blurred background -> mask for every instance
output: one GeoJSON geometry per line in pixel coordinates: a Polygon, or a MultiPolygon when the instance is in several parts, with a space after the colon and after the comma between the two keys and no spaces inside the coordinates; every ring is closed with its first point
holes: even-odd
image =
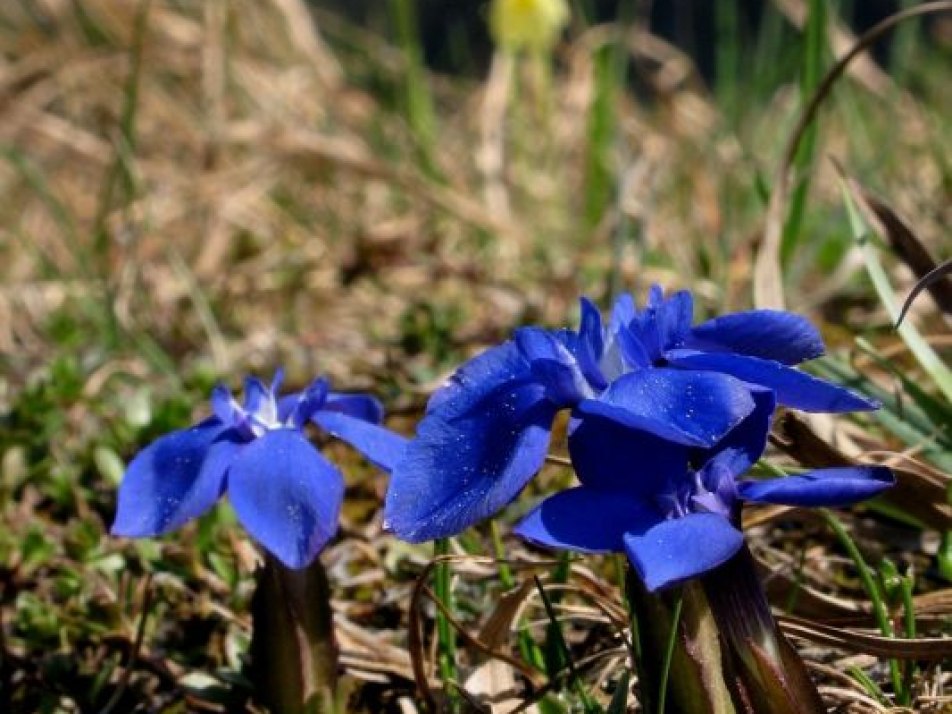
{"type": "MultiPolygon", "coordinates": [[[[577,297],[586,293],[603,305],[623,289],[642,295],[651,282],[695,291],[699,315],[748,307],[769,197],[788,137],[823,73],[871,24],[916,2],[791,0],[572,1],[548,28],[496,19],[488,2],[456,0],[4,0],[0,5],[0,377],[0,710],[18,711],[130,711],[142,700],[193,707],[238,712],[253,554],[225,508],[163,543],[121,543],[106,537],[124,464],[142,444],[198,415],[216,379],[235,387],[247,370],[265,377],[282,364],[293,387],[326,373],[340,390],[374,390],[383,397],[396,428],[409,432],[426,396],[455,365],[523,324],[574,325],[577,297]],[[153,573],[159,590],[140,673],[124,680],[122,666],[135,641],[145,573],[153,573]]],[[[952,15],[906,21],[856,60],[828,95],[797,151],[783,234],[781,292],[788,306],[817,320],[833,349],[848,348],[857,332],[885,349],[897,341],[868,281],[843,203],[833,159],[903,216],[935,260],[948,259],[952,182],[952,15]]],[[[384,595],[402,557],[423,563],[423,555],[379,536],[380,479],[356,462],[342,542],[327,552],[344,618],[387,633],[399,631],[406,578],[384,595]]],[[[882,256],[900,298],[915,284],[914,272],[888,251],[882,256]]],[[[410,690],[405,659],[395,658],[373,691],[410,690]]],[[[932,303],[923,298],[910,318],[928,332],[944,327],[932,303]]],[[[359,628],[343,637],[349,652],[390,652],[378,641],[359,649],[359,628]]]]}

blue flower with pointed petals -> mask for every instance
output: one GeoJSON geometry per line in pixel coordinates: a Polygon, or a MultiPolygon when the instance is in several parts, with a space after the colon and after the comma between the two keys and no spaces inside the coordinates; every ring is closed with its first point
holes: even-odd
{"type": "Polygon", "coordinates": [[[740,511],[742,501],[800,506],[847,506],[875,495],[895,483],[891,471],[883,467],[850,467],[825,469],[764,481],[739,478],[759,458],[765,448],[775,397],[769,389],[753,388],[757,408],[712,448],[700,449],[666,441],[654,435],[625,428],[603,418],[577,423],[569,436],[569,448],[581,485],[548,497],[517,526],[516,533],[538,544],[588,553],[625,552],[650,592],[702,575],[726,562],[741,548],[740,511]]]}
{"type": "Polygon", "coordinates": [[[245,381],[245,403],[240,405],[223,385],[216,388],[211,399],[213,415],[193,427],[164,435],[140,452],[129,465],[119,490],[117,515],[112,528],[113,535],[136,537],[158,536],[171,531],[208,511],[226,491],[241,523],[257,541],[289,568],[298,569],[308,565],[336,531],[344,489],[343,475],[310,444],[302,431],[309,421],[352,445],[374,464],[389,469],[404,448],[404,439],[379,425],[383,415],[381,405],[371,396],[331,393],[326,379],[317,379],[304,392],[278,398],[282,374],[278,372],[270,388],[254,377],[245,381]]]}
{"type": "Polygon", "coordinates": [[[558,410],[571,408],[574,420],[596,422],[645,432],[683,447],[710,448],[754,410],[753,387],[768,388],[780,404],[804,410],[834,412],[872,409],[877,405],[856,394],[794,369],[794,365],[822,354],[824,345],[816,329],[806,319],[788,312],[761,310],[733,313],[694,326],[692,296],[684,290],[666,298],[658,286],[651,288],[645,308],[639,310],[628,294],[617,300],[607,326],[590,300],[581,300],[581,325],[577,331],[521,328],[511,340],[465,363],[431,399],[416,436],[394,467],[385,507],[385,524],[404,540],[421,541],[454,534],[491,515],[511,501],[542,466],[548,448],[551,425],[558,410]]]}

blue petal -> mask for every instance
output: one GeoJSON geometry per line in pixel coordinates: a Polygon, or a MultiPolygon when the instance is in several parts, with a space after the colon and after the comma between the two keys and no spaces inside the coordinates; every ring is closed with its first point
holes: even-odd
{"type": "Polygon", "coordinates": [[[679,291],[664,301],[658,308],[656,318],[662,349],[665,349],[680,344],[689,333],[693,319],[693,299],[689,291],[679,291]]]}
{"type": "Polygon", "coordinates": [[[591,349],[591,358],[596,361],[601,357],[604,349],[604,339],[601,315],[596,305],[586,297],[580,297],[580,308],[581,316],[579,334],[583,343],[591,349]]]}
{"type": "Polygon", "coordinates": [[[638,351],[643,350],[647,356],[649,364],[662,356],[662,353],[667,346],[662,341],[662,336],[658,319],[658,307],[649,307],[638,313],[635,318],[629,326],[628,331],[635,340],[622,343],[628,352],[637,345],[637,349],[633,350],[629,358],[640,359],[638,351]]]}
{"type": "Polygon", "coordinates": [[[734,313],[715,318],[694,327],[683,346],[704,351],[727,352],[773,360],[790,366],[824,354],[824,344],[818,331],[806,318],[790,312],[771,310],[754,310],[734,313]]]}
{"type": "Polygon", "coordinates": [[[581,325],[578,333],[568,332],[573,338],[574,346],[570,344],[568,346],[575,356],[579,364],[580,370],[591,386],[595,389],[600,391],[606,387],[608,382],[601,365],[606,350],[604,329],[601,316],[596,305],[586,298],[581,297],[581,325]]]}
{"type": "Polygon", "coordinates": [[[259,543],[289,568],[300,569],[308,565],[337,530],[344,489],[343,476],[295,429],[278,429],[269,431],[246,447],[233,463],[229,471],[229,496],[240,522],[259,543]]]}
{"type": "MultiPolygon", "coordinates": [[[[645,369],[652,367],[652,357],[649,353],[648,347],[642,341],[630,328],[625,328],[615,334],[615,339],[619,347],[624,364],[633,369],[645,369]]],[[[619,376],[627,370],[621,369],[615,376],[619,376]]]]}
{"type": "Polygon", "coordinates": [[[598,400],[591,399],[583,400],[578,406],[578,411],[587,415],[599,415],[636,429],[641,429],[678,443],[697,446],[711,446],[752,411],[755,405],[748,388],[739,381],[725,375],[661,369],[654,369],[627,373],[611,384],[598,400]]]}
{"type": "Polygon", "coordinates": [[[129,465],[119,490],[117,514],[111,530],[113,535],[138,537],[159,535],[175,529],[208,510],[219,498],[224,487],[224,477],[229,465],[243,445],[236,432],[213,417],[189,429],[172,432],[158,439],[138,454],[129,465]]]}
{"type": "Polygon", "coordinates": [[[428,414],[419,424],[416,438],[412,439],[393,471],[385,503],[385,525],[403,540],[415,542],[453,535],[495,513],[514,498],[527,482],[542,467],[548,447],[549,433],[555,410],[538,385],[522,385],[498,394],[470,414],[447,420],[440,411],[428,414]]]}
{"type": "Polygon", "coordinates": [[[280,367],[275,370],[269,390],[273,398],[276,396],[284,382],[285,374],[283,368],[280,367]]]}
{"type": "Polygon", "coordinates": [[[635,315],[629,326],[630,332],[645,349],[651,360],[660,358],[664,350],[679,346],[689,332],[693,316],[693,300],[689,292],[681,291],[666,299],[660,286],[652,284],[645,309],[635,315]]]}
{"type": "Polygon", "coordinates": [[[832,384],[775,361],[724,353],[703,353],[690,350],[671,350],[666,355],[671,365],[681,368],[719,372],[731,375],[739,379],[775,390],[778,404],[810,412],[832,412],[865,411],[877,409],[879,404],[844,388],[832,384]]]}
{"type": "Polygon", "coordinates": [[[244,409],[249,413],[268,423],[273,423],[277,417],[277,412],[271,413],[274,404],[272,392],[260,379],[253,377],[247,377],[244,384],[245,388],[245,394],[244,409]]]}
{"type": "Polygon", "coordinates": [[[613,306],[604,346],[599,361],[599,369],[606,379],[611,381],[633,368],[642,368],[650,366],[650,360],[644,348],[630,332],[629,327],[637,312],[633,298],[630,294],[623,294],[616,299],[613,306]]]}
{"type": "Polygon", "coordinates": [[[375,424],[382,424],[384,416],[384,409],[379,400],[372,396],[363,394],[354,394],[332,393],[328,395],[324,410],[334,411],[375,424]]]}
{"type": "Polygon", "coordinates": [[[570,432],[568,442],[572,463],[580,482],[586,486],[608,491],[625,491],[648,498],[659,492],[670,490],[669,484],[687,472],[689,447],[666,440],[647,432],[633,429],[603,417],[586,416],[570,432]]]}
{"type": "Polygon", "coordinates": [[[456,370],[446,383],[431,396],[427,406],[427,413],[438,411],[446,418],[468,413],[484,400],[491,399],[496,391],[508,389],[531,381],[531,375],[528,363],[514,343],[509,341],[501,345],[490,349],[471,359],[456,370]]]}
{"type": "Polygon", "coordinates": [[[277,400],[277,418],[279,423],[288,424],[296,428],[301,429],[316,411],[323,408],[329,397],[329,383],[327,379],[322,377],[314,380],[304,391],[282,397],[277,400]]]}
{"type": "Polygon", "coordinates": [[[346,414],[327,409],[316,412],[311,419],[322,428],[334,436],[348,443],[356,449],[369,461],[379,468],[390,472],[405,451],[408,439],[374,423],[346,414]]]}
{"type": "Polygon", "coordinates": [[[242,417],[241,407],[233,397],[229,389],[224,384],[217,384],[213,389],[210,401],[214,415],[220,420],[222,424],[236,425],[242,417]]]}
{"type": "Polygon", "coordinates": [[[617,297],[613,305],[609,325],[609,334],[613,334],[622,329],[626,329],[636,315],[637,311],[632,295],[625,293],[617,297]]]}
{"type": "Polygon", "coordinates": [[[765,449],[770,429],[776,401],[772,390],[754,385],[748,385],[756,406],[753,411],[711,449],[699,450],[692,454],[692,463],[718,467],[726,470],[735,477],[741,475],[760,459],[765,449]]]}
{"type": "Polygon", "coordinates": [[[654,283],[649,288],[648,295],[646,301],[646,310],[657,309],[664,303],[664,291],[661,285],[654,283]]]}
{"type": "Polygon", "coordinates": [[[697,513],[665,521],[646,530],[637,530],[626,533],[624,537],[625,548],[629,558],[641,577],[647,589],[652,592],[704,574],[724,563],[738,551],[744,542],[742,533],[733,527],[728,520],[721,516],[707,513],[697,513]]]}
{"type": "Polygon", "coordinates": [[[514,339],[522,355],[528,363],[534,381],[543,386],[549,399],[560,406],[570,406],[591,393],[577,359],[567,345],[571,344],[577,351],[579,347],[578,336],[568,331],[562,333],[535,328],[521,328],[514,334],[514,339]]]}
{"type": "Polygon", "coordinates": [[[740,498],[754,502],[809,507],[850,505],[869,498],[894,485],[895,479],[890,469],[883,467],[844,467],[822,469],[781,478],[759,481],[745,481],[738,484],[740,498]]]}
{"type": "Polygon", "coordinates": [[[633,495],[605,492],[582,486],[560,492],[546,499],[522,521],[517,526],[514,531],[517,535],[544,546],[588,553],[602,553],[619,552],[624,549],[623,535],[628,531],[640,529],[645,530],[661,521],[662,515],[633,495]]]}

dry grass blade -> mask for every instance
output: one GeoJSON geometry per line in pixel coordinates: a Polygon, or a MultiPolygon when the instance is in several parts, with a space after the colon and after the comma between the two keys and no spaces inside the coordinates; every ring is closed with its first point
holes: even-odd
{"type": "MultiPolygon", "coordinates": [[[[566,668],[557,673],[550,681],[536,691],[519,707],[512,710],[509,714],[519,714],[527,711],[547,694],[563,684],[570,675],[570,671],[566,668]]],[[[575,667],[577,671],[583,671],[605,659],[615,657],[625,657],[628,653],[624,649],[618,648],[603,651],[575,660],[575,667]]]]}
{"type": "Polygon", "coordinates": [[[780,257],[781,242],[787,197],[791,179],[791,168],[800,142],[822,103],[853,60],[859,56],[896,25],[913,17],[952,10],[952,2],[940,1],[927,3],[901,11],[881,21],[861,35],[854,45],[827,71],[809,102],[802,111],[788,139],[773,181],[766,217],[763,240],[755,260],[754,281],[754,302],[757,307],[783,309],[785,305],[780,257]]]}
{"type": "Polygon", "coordinates": [[[496,650],[488,646],[478,638],[470,634],[461,622],[452,615],[443,603],[439,600],[428,586],[424,586],[423,593],[435,604],[464,642],[475,650],[487,656],[504,662],[517,670],[531,682],[534,687],[540,684],[539,672],[527,664],[507,653],[496,650]]]}
{"type": "Polygon", "coordinates": [[[519,587],[501,596],[489,617],[480,629],[478,639],[491,649],[495,649],[507,639],[513,622],[521,610],[524,602],[533,591],[533,582],[527,579],[523,581],[519,587]]]}
{"type": "Polygon", "coordinates": [[[336,634],[340,649],[340,661],[350,675],[359,676],[369,673],[386,674],[413,682],[413,674],[409,657],[405,649],[389,643],[377,633],[353,623],[337,613],[335,617],[336,634]]]}
{"type": "Polygon", "coordinates": [[[788,635],[794,635],[817,643],[878,657],[938,661],[946,660],[952,656],[952,638],[921,638],[899,639],[864,633],[853,630],[815,622],[801,618],[788,616],[781,616],[777,618],[783,632],[788,635]]]}
{"type": "Polygon", "coordinates": [[[889,712],[895,714],[906,710],[901,709],[887,708],[869,696],[851,689],[832,686],[820,686],[819,690],[826,701],[834,700],[837,705],[834,711],[844,711],[857,714],[877,714],[889,712]]]}
{"type": "Polygon", "coordinates": [[[496,565],[502,562],[506,562],[512,567],[531,569],[554,565],[554,561],[542,561],[533,563],[509,562],[480,556],[446,555],[433,558],[420,573],[414,585],[409,606],[408,631],[408,645],[415,682],[427,710],[433,712],[438,711],[436,702],[427,673],[426,656],[423,633],[422,608],[423,598],[427,597],[438,606],[454,628],[466,642],[487,655],[502,660],[516,668],[532,682],[537,679],[538,673],[526,664],[504,653],[500,653],[485,646],[483,642],[469,634],[453,617],[434,596],[427,583],[435,567],[443,563],[474,563],[486,565],[496,565]]]}
{"type": "Polygon", "coordinates": [[[915,299],[924,290],[928,290],[944,312],[948,315],[952,315],[952,285],[945,278],[952,274],[952,258],[933,268],[919,279],[902,305],[895,327],[898,328],[915,299]]]}
{"type": "Polygon", "coordinates": [[[952,261],[948,261],[943,265],[938,265],[927,249],[914,232],[896,213],[886,202],[880,199],[854,179],[849,179],[849,183],[867,219],[879,225],[879,233],[885,236],[896,255],[907,264],[919,280],[903,307],[897,325],[901,322],[912,301],[921,290],[927,289],[940,309],[947,314],[952,315],[952,283],[942,279],[952,268],[952,261]]]}
{"type": "Polygon", "coordinates": [[[122,698],[128,685],[144,641],[146,625],[151,608],[153,594],[152,583],[152,573],[147,573],[142,585],[143,591],[142,600],[140,608],[141,613],[134,641],[129,652],[129,659],[113,694],[102,710],[100,714],[110,714],[122,698]]]}

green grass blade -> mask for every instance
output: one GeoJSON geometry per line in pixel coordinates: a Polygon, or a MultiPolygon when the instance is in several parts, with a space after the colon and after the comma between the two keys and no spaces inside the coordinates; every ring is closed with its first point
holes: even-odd
{"type": "Polygon", "coordinates": [[[436,144],[436,122],[431,93],[427,82],[420,41],[416,0],[391,0],[392,16],[399,45],[403,51],[406,63],[405,80],[405,111],[408,123],[417,141],[422,164],[426,172],[435,176],[437,172],[433,157],[436,144]]]}
{"type": "Polygon", "coordinates": [[[630,679],[630,672],[624,671],[617,685],[605,714],[626,714],[627,710],[627,703],[630,679]]]}
{"type": "Polygon", "coordinates": [[[550,631],[553,635],[554,643],[561,649],[562,659],[565,663],[568,670],[571,683],[582,705],[583,711],[587,714],[601,714],[601,707],[592,699],[580,677],[576,668],[562,630],[560,622],[555,612],[551,599],[544,589],[538,576],[534,576],[535,583],[550,623],[550,631]]]}
{"type": "MultiPolygon", "coordinates": [[[[878,252],[869,239],[869,231],[865,221],[858,211],[849,188],[843,183],[843,195],[854,239],[861,248],[867,272],[878,296],[894,324],[898,322],[900,311],[900,305],[880,260],[878,252]]],[[[911,321],[906,320],[900,324],[897,331],[921,366],[930,377],[948,401],[952,401],[952,372],[917,330],[911,321]]]]}
{"type": "MultiPolygon", "coordinates": [[[[792,191],[789,210],[783,231],[781,245],[781,258],[784,265],[788,262],[794,251],[799,240],[806,201],[810,184],[810,172],[814,163],[818,134],[818,126],[815,118],[805,131],[794,158],[794,167],[798,181],[792,191]]],[[[801,106],[812,97],[820,83],[824,70],[824,59],[827,40],[827,0],[809,0],[809,13],[805,30],[804,52],[802,62],[800,89],[801,106]]]]}
{"type": "Polygon", "coordinates": [[[884,706],[889,706],[890,702],[877,684],[862,669],[854,665],[847,668],[848,673],[866,692],[869,696],[884,706]]]}
{"type": "Polygon", "coordinates": [[[665,714],[666,710],[666,697],[669,677],[674,655],[675,648],[679,634],[679,627],[682,607],[683,605],[683,594],[679,593],[674,604],[670,634],[661,668],[659,685],[658,690],[659,694],[657,710],[657,714],[665,714]]]}
{"type": "MultiPolygon", "coordinates": [[[[458,682],[458,674],[456,666],[456,640],[453,628],[442,609],[438,608],[436,615],[437,634],[439,651],[438,658],[440,674],[447,697],[449,710],[453,712],[460,711],[461,701],[457,690],[458,682]]],[[[449,613],[454,612],[455,607],[452,593],[451,580],[452,574],[448,563],[443,562],[436,566],[434,572],[434,593],[436,597],[449,613]]],[[[436,557],[448,555],[450,551],[450,539],[443,538],[434,541],[434,553],[436,557]]]]}
{"type": "MultiPolygon", "coordinates": [[[[820,509],[823,518],[832,530],[854,564],[865,591],[870,599],[875,620],[882,635],[886,637],[894,637],[894,632],[889,620],[882,594],[873,577],[870,569],[857,546],[843,525],[833,513],[826,509],[820,509]]],[[[898,661],[894,659],[889,659],[889,667],[892,684],[898,697],[902,691],[902,683],[898,661]]]]}

